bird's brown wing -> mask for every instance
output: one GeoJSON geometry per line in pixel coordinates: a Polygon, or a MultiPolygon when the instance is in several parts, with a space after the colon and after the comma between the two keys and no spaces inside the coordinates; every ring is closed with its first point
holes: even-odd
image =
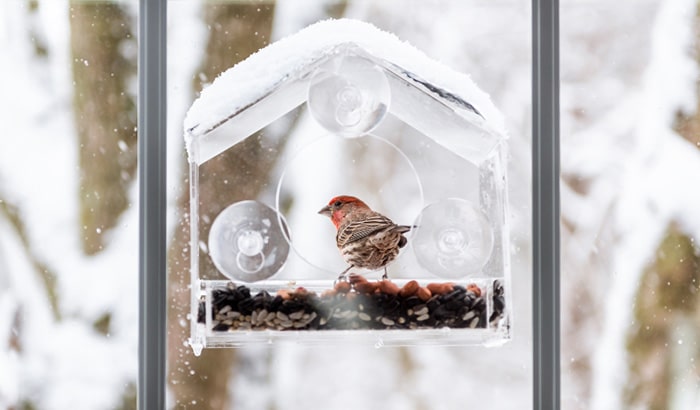
{"type": "Polygon", "coordinates": [[[336,239],[337,239],[337,245],[341,247],[347,244],[360,240],[378,232],[392,228],[396,226],[390,219],[381,215],[374,215],[362,220],[351,222],[339,228],[336,239]]]}

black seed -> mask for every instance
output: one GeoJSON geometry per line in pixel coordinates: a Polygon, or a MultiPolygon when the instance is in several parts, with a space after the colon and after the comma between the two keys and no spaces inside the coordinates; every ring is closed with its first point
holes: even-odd
{"type": "Polygon", "coordinates": [[[493,283],[493,291],[495,296],[502,296],[504,292],[504,289],[500,281],[501,280],[495,280],[493,283]]]}
{"type": "Polygon", "coordinates": [[[461,287],[456,287],[453,291],[446,294],[442,297],[443,302],[459,301],[463,300],[466,294],[466,289],[461,287]]]}
{"type": "Polygon", "coordinates": [[[213,306],[220,308],[226,305],[234,305],[236,302],[234,295],[231,290],[224,288],[221,288],[212,290],[212,302],[213,306]]]}
{"type": "Polygon", "coordinates": [[[393,297],[387,299],[380,303],[380,307],[383,311],[386,314],[390,314],[394,313],[398,310],[400,309],[401,305],[397,298],[393,297]]]}
{"type": "Polygon", "coordinates": [[[479,297],[474,302],[472,308],[474,310],[481,311],[485,311],[486,304],[483,298],[479,297]]]}
{"type": "Polygon", "coordinates": [[[238,302],[237,309],[242,315],[248,315],[252,314],[252,313],[255,308],[255,303],[252,298],[248,298],[242,300],[238,302]]]}
{"type": "Polygon", "coordinates": [[[423,303],[417,296],[413,296],[406,298],[403,302],[403,304],[406,309],[411,308],[412,308],[423,303]]]}
{"type": "Polygon", "coordinates": [[[230,294],[229,299],[229,300],[235,302],[240,302],[240,301],[245,299],[250,298],[250,291],[247,287],[243,286],[240,286],[232,290],[228,290],[226,291],[230,294]]]}
{"type": "Polygon", "coordinates": [[[289,314],[301,310],[305,310],[307,306],[305,302],[301,300],[294,299],[290,299],[283,302],[282,306],[279,310],[284,313],[289,314]]]}
{"type": "Polygon", "coordinates": [[[272,299],[272,297],[268,292],[263,290],[257,294],[253,298],[255,309],[262,309],[267,307],[272,299]]]}
{"type": "Polygon", "coordinates": [[[222,323],[218,323],[220,324],[215,325],[212,330],[215,331],[227,331],[230,327],[231,326],[222,323]]]}
{"type": "Polygon", "coordinates": [[[464,301],[464,299],[460,300],[452,300],[445,302],[442,306],[451,311],[458,311],[464,307],[465,306],[464,301]]]}
{"type": "Polygon", "coordinates": [[[494,306],[494,310],[498,312],[503,312],[503,311],[505,307],[505,300],[503,296],[495,296],[493,299],[494,306]]]}
{"type": "Polygon", "coordinates": [[[473,306],[474,302],[477,298],[475,294],[473,292],[467,291],[464,296],[463,303],[466,307],[467,306],[471,308],[473,306]]]}
{"type": "Polygon", "coordinates": [[[251,296],[250,290],[248,287],[244,286],[240,286],[236,288],[236,291],[240,293],[241,294],[243,298],[250,298],[251,296]]]}
{"type": "Polygon", "coordinates": [[[477,327],[481,328],[485,328],[487,323],[487,319],[486,312],[485,310],[481,312],[479,316],[479,321],[477,327]]]}
{"type": "Polygon", "coordinates": [[[440,320],[444,320],[455,316],[455,315],[454,311],[447,309],[446,305],[441,305],[436,308],[432,313],[432,315],[435,319],[440,320]]]}
{"type": "Polygon", "coordinates": [[[280,296],[275,296],[269,303],[267,307],[268,312],[269,311],[278,311],[284,301],[284,299],[280,296]]]}
{"type": "Polygon", "coordinates": [[[321,316],[317,314],[317,316],[308,324],[308,328],[314,330],[319,329],[320,325],[321,316]]]}
{"type": "Polygon", "coordinates": [[[383,313],[383,309],[379,303],[375,300],[366,296],[362,296],[357,298],[358,303],[361,303],[364,307],[363,312],[364,312],[373,317],[377,316],[383,313]]]}
{"type": "Polygon", "coordinates": [[[426,304],[431,312],[432,311],[434,310],[440,305],[439,296],[432,296],[426,303],[426,304]]]}
{"type": "Polygon", "coordinates": [[[198,308],[198,312],[197,321],[200,323],[204,323],[205,321],[205,302],[200,302],[198,308]]]}

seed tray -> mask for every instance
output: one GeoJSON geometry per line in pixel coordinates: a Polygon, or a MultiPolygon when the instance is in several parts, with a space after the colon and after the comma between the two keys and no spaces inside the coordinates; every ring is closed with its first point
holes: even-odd
{"type": "MultiPolygon", "coordinates": [[[[248,286],[228,282],[223,286],[213,287],[210,292],[211,331],[214,335],[240,331],[290,331],[428,329],[483,329],[496,327],[504,316],[506,307],[503,287],[500,280],[492,281],[488,292],[487,286],[470,283],[463,285],[451,282],[443,283],[429,283],[423,286],[414,280],[406,282],[401,286],[389,280],[369,281],[358,275],[351,275],[347,281],[337,282],[332,288],[319,292],[302,287],[280,289],[275,294],[263,289],[253,293],[248,286]]],[[[203,324],[207,321],[207,310],[206,295],[200,301],[197,321],[203,324]]]]}

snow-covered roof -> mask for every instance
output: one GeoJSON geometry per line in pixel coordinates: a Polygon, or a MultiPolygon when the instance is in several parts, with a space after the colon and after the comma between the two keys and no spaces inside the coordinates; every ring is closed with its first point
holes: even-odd
{"type": "Polygon", "coordinates": [[[477,87],[466,74],[460,73],[428,57],[424,53],[390,33],[383,31],[368,23],[347,19],[320,21],[294,34],[269,45],[222,73],[200,96],[191,106],[184,121],[185,138],[191,162],[202,163],[242,140],[305,102],[310,78],[315,69],[339,55],[354,55],[366,58],[390,74],[392,101],[389,111],[405,122],[461,155],[477,161],[506,135],[502,116],[492,103],[489,96],[477,87]],[[417,98],[429,98],[440,103],[443,112],[423,113],[419,103],[410,106],[417,98]],[[460,121],[478,129],[473,138],[457,138],[455,134],[460,121]],[[212,131],[227,123],[232,130],[224,135],[212,131]],[[434,135],[438,125],[440,134],[450,134],[444,138],[434,135]],[[411,84],[413,91],[406,90],[405,84],[411,84]],[[196,155],[193,151],[193,142],[197,142],[196,155]],[[413,92],[413,96],[395,94],[413,92]],[[414,91],[420,90],[420,97],[414,91]]]}

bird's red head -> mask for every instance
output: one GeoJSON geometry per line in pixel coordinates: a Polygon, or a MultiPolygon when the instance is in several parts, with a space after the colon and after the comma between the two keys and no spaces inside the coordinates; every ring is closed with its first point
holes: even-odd
{"type": "Polygon", "coordinates": [[[342,195],[333,198],[329,201],[328,205],[322,208],[318,213],[329,217],[335,226],[337,229],[348,214],[354,211],[361,210],[371,210],[362,200],[352,196],[342,195]]]}

